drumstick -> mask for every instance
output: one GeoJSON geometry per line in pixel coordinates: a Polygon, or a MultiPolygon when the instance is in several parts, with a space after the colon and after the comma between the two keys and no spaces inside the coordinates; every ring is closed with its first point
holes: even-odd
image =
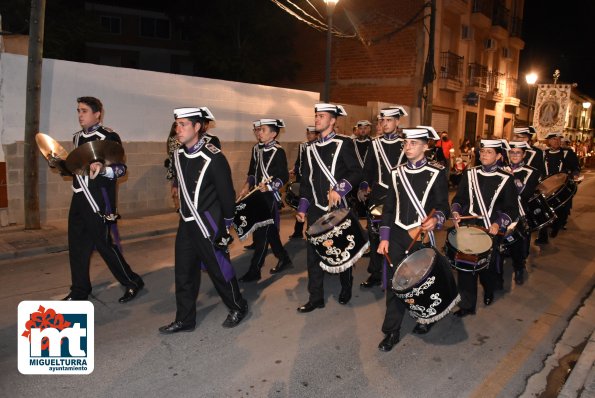
{"type": "Polygon", "coordinates": [[[394,267],[392,262],[389,256],[388,257],[388,253],[384,252],[386,253],[383,253],[386,260],[392,269],[394,267]]]}
{"type": "MultiPolygon", "coordinates": [[[[474,216],[476,215],[470,215],[468,216],[462,216],[458,217],[459,220],[470,219],[479,219],[484,217],[480,215],[474,216]]],[[[451,220],[455,220],[454,216],[448,219],[451,220]]]]}
{"type": "MultiPolygon", "coordinates": [[[[411,249],[415,243],[418,239],[422,232],[422,230],[421,225],[418,231],[413,240],[407,249],[406,248],[405,254],[408,254],[411,249]]],[[[428,215],[421,223],[422,224],[428,220],[434,215],[435,211],[435,209],[432,209],[428,215]]]]}
{"type": "MultiPolygon", "coordinates": [[[[256,191],[260,189],[258,185],[255,186],[255,187],[244,196],[239,198],[236,200],[236,204],[242,200],[246,198],[256,191]]],[[[270,178],[264,179],[263,178],[262,183],[266,183],[271,181],[272,179],[272,177],[268,177],[270,178]]]]}

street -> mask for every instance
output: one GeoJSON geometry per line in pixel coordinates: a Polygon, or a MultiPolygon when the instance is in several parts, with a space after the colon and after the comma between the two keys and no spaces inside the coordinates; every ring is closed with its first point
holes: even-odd
{"type": "MultiPolygon", "coordinates": [[[[380,329],[384,314],[384,295],[379,287],[366,291],[358,286],[367,276],[367,257],[355,265],[353,299],[344,307],[337,302],[340,289],[338,276],[325,275],[326,307],[307,314],[298,314],[296,308],[308,300],[305,241],[289,241],[286,246],[293,260],[293,268],[274,276],[268,270],[277,263],[270,253],[259,283],[240,284],[251,309],[249,315],[236,329],[221,328],[227,313],[206,273],[202,273],[201,289],[197,304],[197,328],[194,332],[163,336],[158,333],[157,328],[174,320],[175,308],[173,265],[173,234],[125,242],[124,254],[135,271],[143,276],[146,286],[137,299],[125,304],[117,303],[122,291],[99,256],[93,255],[91,277],[94,287],[92,302],[95,308],[95,371],[87,376],[24,376],[17,371],[17,304],[23,300],[59,300],[67,294],[70,283],[67,252],[0,262],[2,277],[0,297],[0,396],[121,397],[181,396],[186,397],[388,397],[512,397],[524,393],[528,378],[543,367],[543,363],[583,300],[592,292],[595,268],[592,239],[595,229],[595,174],[587,172],[574,201],[568,228],[542,248],[533,245],[527,266],[528,278],[523,286],[512,283],[510,260],[506,262],[504,291],[496,292],[495,302],[487,308],[481,301],[481,287],[476,315],[460,319],[448,314],[425,336],[411,334],[415,321],[407,315],[401,330],[401,341],[390,353],[381,352],[376,348],[383,336],[380,329]]],[[[236,240],[234,266],[239,277],[249,268],[250,252],[242,252],[243,243],[236,240]]],[[[293,220],[284,216],[281,236],[284,241],[292,231],[293,220]]],[[[441,232],[437,234],[440,249],[446,235],[441,232]]],[[[584,331],[586,339],[591,334],[595,320],[591,319],[591,329],[584,331]]]]}

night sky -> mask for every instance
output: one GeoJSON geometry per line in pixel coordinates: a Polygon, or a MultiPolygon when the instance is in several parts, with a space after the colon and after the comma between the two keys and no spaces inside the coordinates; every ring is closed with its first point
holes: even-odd
{"type": "Polygon", "coordinates": [[[521,61],[519,71],[519,83],[524,83],[524,76],[531,71],[535,71],[539,75],[538,83],[552,83],[555,69],[559,69],[561,74],[558,83],[578,83],[577,89],[583,94],[595,99],[595,2],[591,0],[569,0],[553,3],[540,0],[526,0],[525,5],[522,36],[526,46],[521,52],[521,61]]]}

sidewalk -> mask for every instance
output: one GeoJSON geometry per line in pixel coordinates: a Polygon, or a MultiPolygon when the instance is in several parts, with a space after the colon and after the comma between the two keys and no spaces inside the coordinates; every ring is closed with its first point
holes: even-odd
{"type": "MultiPolygon", "coordinates": [[[[68,250],[68,233],[67,220],[59,220],[42,226],[41,230],[25,230],[23,225],[14,225],[0,228],[0,261],[4,260],[28,257],[43,254],[59,252],[68,250]]],[[[121,239],[124,242],[135,239],[161,235],[176,232],[179,218],[177,213],[172,211],[164,213],[154,213],[126,215],[117,222],[121,239]]]]}

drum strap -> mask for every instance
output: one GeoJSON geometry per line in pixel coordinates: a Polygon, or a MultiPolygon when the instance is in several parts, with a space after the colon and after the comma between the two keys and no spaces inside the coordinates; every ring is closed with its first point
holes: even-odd
{"type": "MultiPolygon", "coordinates": [[[[313,154],[316,162],[330,183],[331,187],[331,189],[337,185],[337,181],[331,172],[326,166],[323,162],[316,148],[315,144],[311,145],[309,148],[313,154]]],[[[345,198],[342,198],[343,205],[344,204],[347,208],[347,204],[345,198]]],[[[334,154],[337,155],[339,154],[334,154]]]]}
{"type": "MultiPolygon", "coordinates": [[[[424,209],[422,204],[417,197],[414,190],[406,176],[406,174],[404,171],[404,167],[398,167],[397,172],[403,184],[404,189],[410,200],[416,209],[421,219],[422,220],[427,218],[427,214],[424,209]]],[[[436,245],[435,239],[433,231],[429,231],[428,235],[430,239],[431,245],[435,247],[436,245]]],[[[426,188],[430,190],[430,187],[426,188]]]]}
{"type": "Polygon", "coordinates": [[[210,236],[209,232],[204,223],[200,217],[197,210],[194,206],[185,184],[184,177],[181,167],[180,163],[179,154],[180,150],[175,152],[174,161],[178,178],[178,182],[180,190],[186,203],[196,222],[204,237],[208,239],[210,236]]]}
{"type": "Polygon", "coordinates": [[[477,175],[477,170],[472,168],[471,175],[471,183],[473,187],[473,191],[475,191],[475,195],[481,212],[485,228],[489,229],[490,225],[488,212],[482,195],[479,189],[479,185],[477,175]]]}
{"type": "Polygon", "coordinates": [[[357,144],[357,140],[354,140],[354,144],[356,155],[360,164],[361,167],[364,168],[366,156],[367,156],[367,151],[365,155],[364,153],[363,159],[359,151],[359,148],[357,144]]]}
{"type": "MultiPolygon", "coordinates": [[[[258,152],[259,163],[263,177],[266,181],[267,180],[271,181],[272,179],[269,175],[267,170],[271,163],[273,158],[274,157],[276,153],[276,149],[273,149],[273,153],[270,158],[266,166],[266,168],[264,164],[264,149],[260,149],[258,152]]],[[[281,202],[281,198],[279,192],[276,190],[272,190],[273,194],[275,198],[279,204],[281,202]]],[[[270,188],[269,184],[266,185],[270,188]]]]}

